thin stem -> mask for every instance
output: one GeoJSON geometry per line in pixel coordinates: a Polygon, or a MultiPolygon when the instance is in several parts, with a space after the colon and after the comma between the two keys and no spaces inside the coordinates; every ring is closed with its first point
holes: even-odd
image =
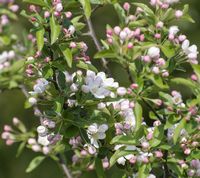
{"type": "MultiPolygon", "coordinates": [[[[88,26],[89,30],[90,31],[86,34],[88,35],[93,39],[93,43],[94,42],[96,47],[98,51],[101,51],[102,49],[100,44],[98,40],[95,32],[94,29],[93,25],[90,18],[87,19],[86,17],[86,22],[88,26]]],[[[110,70],[108,69],[107,62],[105,58],[101,58],[102,64],[108,74],[110,74],[110,70]]]]}
{"type": "Polygon", "coordinates": [[[66,177],[67,178],[72,178],[72,176],[67,166],[66,165],[65,161],[62,156],[61,154],[57,154],[59,155],[57,156],[59,160],[59,163],[62,169],[64,174],[66,177]]]}

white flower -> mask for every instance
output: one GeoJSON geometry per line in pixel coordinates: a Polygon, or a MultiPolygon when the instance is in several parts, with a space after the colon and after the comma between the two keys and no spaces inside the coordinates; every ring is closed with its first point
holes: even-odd
{"type": "Polygon", "coordinates": [[[28,100],[28,102],[32,105],[36,104],[37,103],[37,99],[33,97],[30,97],[28,100]]]}
{"type": "Polygon", "coordinates": [[[55,6],[56,11],[61,12],[63,10],[63,6],[62,3],[60,3],[56,4],[56,8],[55,6]]]}
{"type": "Polygon", "coordinates": [[[197,50],[197,46],[195,45],[190,46],[190,44],[189,40],[185,40],[182,44],[182,46],[183,52],[187,55],[189,59],[196,59],[199,52],[197,50]]]}
{"type": "Polygon", "coordinates": [[[130,125],[131,128],[134,129],[136,125],[136,121],[134,113],[132,109],[128,109],[124,111],[123,114],[123,115],[125,119],[125,123],[129,125],[130,125]]]}
{"type": "Polygon", "coordinates": [[[35,90],[32,92],[28,92],[33,95],[36,94],[40,94],[44,92],[45,91],[48,84],[48,81],[46,80],[47,79],[41,78],[37,80],[37,84],[35,84],[33,88],[35,90]]]}
{"type": "Polygon", "coordinates": [[[126,88],[124,87],[119,87],[117,90],[117,94],[120,96],[124,96],[127,92],[126,88]]]}
{"type": "Polygon", "coordinates": [[[179,2],[179,0],[162,0],[162,2],[169,4],[171,4],[179,2]]]}
{"type": "Polygon", "coordinates": [[[72,25],[70,25],[68,29],[68,31],[72,36],[74,34],[76,30],[74,26],[72,25]]]}
{"type": "Polygon", "coordinates": [[[113,81],[115,80],[112,78],[106,78],[106,76],[104,72],[100,72],[96,75],[93,71],[87,71],[87,74],[85,80],[85,85],[82,86],[82,91],[86,93],[91,92],[95,97],[96,98],[105,98],[105,97],[110,95],[111,93],[110,88],[116,88],[118,87],[118,83],[113,81]]]}
{"type": "Polygon", "coordinates": [[[48,146],[50,143],[48,139],[48,135],[44,136],[39,136],[38,139],[38,143],[44,146],[48,146]]]}
{"type": "Polygon", "coordinates": [[[125,165],[126,159],[123,157],[121,157],[117,159],[117,163],[123,165],[125,165]]]}
{"type": "Polygon", "coordinates": [[[176,35],[179,31],[179,30],[178,26],[171,26],[169,29],[169,34],[172,35],[176,35]]]}
{"type": "Polygon", "coordinates": [[[105,124],[99,125],[95,123],[91,125],[90,125],[87,130],[87,133],[91,143],[93,145],[97,148],[99,148],[98,140],[102,140],[105,139],[106,135],[105,133],[108,129],[108,125],[105,124]]]}
{"type": "Polygon", "coordinates": [[[152,174],[151,174],[146,178],[156,178],[156,176],[152,174]]]}
{"type": "Polygon", "coordinates": [[[148,50],[147,55],[151,57],[152,58],[158,58],[160,55],[160,49],[157,47],[150,47],[148,50]]]}

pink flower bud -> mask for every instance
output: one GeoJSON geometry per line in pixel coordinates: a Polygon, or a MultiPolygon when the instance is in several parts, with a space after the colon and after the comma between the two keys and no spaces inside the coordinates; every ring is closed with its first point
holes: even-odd
{"type": "Polygon", "coordinates": [[[18,125],[20,122],[18,118],[14,117],[13,120],[12,120],[14,125],[18,125]]]}
{"type": "Polygon", "coordinates": [[[75,42],[70,42],[70,48],[76,48],[77,46],[75,42]]]}
{"type": "Polygon", "coordinates": [[[109,162],[107,161],[103,161],[103,168],[105,169],[109,168],[109,162]]]}
{"type": "Polygon", "coordinates": [[[127,46],[128,49],[132,49],[133,47],[133,43],[131,42],[129,42],[127,46]]]}
{"type": "Polygon", "coordinates": [[[6,145],[10,146],[11,145],[15,142],[13,141],[15,140],[10,139],[6,140],[6,145]]]}
{"type": "Polygon", "coordinates": [[[193,177],[195,174],[195,170],[191,170],[193,169],[189,170],[187,174],[189,175],[187,176],[193,177]]]}
{"type": "Polygon", "coordinates": [[[38,152],[42,150],[41,149],[40,145],[34,144],[36,145],[32,145],[32,147],[31,147],[34,152],[38,152]]]}
{"type": "Polygon", "coordinates": [[[149,143],[147,142],[142,142],[141,146],[142,146],[143,149],[148,149],[149,147],[149,143]]]}
{"type": "Polygon", "coordinates": [[[107,40],[109,44],[112,44],[113,43],[113,39],[112,38],[108,38],[107,40]]]}
{"type": "Polygon", "coordinates": [[[96,152],[96,148],[92,146],[89,146],[88,148],[88,152],[92,155],[94,155],[96,152]]]}
{"type": "Polygon", "coordinates": [[[9,8],[11,11],[16,12],[18,11],[19,7],[18,5],[11,5],[9,8]]]}
{"type": "Polygon", "coordinates": [[[166,62],[165,61],[163,58],[158,58],[160,59],[156,60],[156,65],[157,63],[159,67],[160,67],[164,66],[166,62]]]}
{"type": "Polygon", "coordinates": [[[8,125],[4,125],[4,131],[6,132],[8,132],[12,131],[12,127],[8,125]]]}
{"type": "Polygon", "coordinates": [[[153,132],[149,132],[146,137],[148,139],[146,140],[151,140],[153,137],[153,132]]]}
{"type": "Polygon", "coordinates": [[[129,11],[130,7],[130,4],[127,2],[125,2],[123,6],[124,10],[129,11]]]}
{"type": "Polygon", "coordinates": [[[130,85],[130,88],[133,89],[137,89],[138,88],[138,84],[134,83],[130,85]]]}
{"type": "Polygon", "coordinates": [[[164,24],[164,23],[160,21],[156,24],[156,28],[160,28],[158,29],[163,28],[164,24]]]}
{"type": "Polygon", "coordinates": [[[120,34],[120,39],[124,41],[127,37],[127,33],[123,31],[121,31],[120,34]]]}
{"type": "Polygon", "coordinates": [[[183,12],[181,10],[177,10],[175,13],[176,18],[179,18],[183,16],[183,12]]]}
{"type": "Polygon", "coordinates": [[[150,160],[146,157],[143,157],[142,160],[143,163],[147,164],[149,161],[150,160]]]}
{"type": "Polygon", "coordinates": [[[157,0],[150,0],[150,4],[153,6],[156,6],[157,4],[157,0]]]}
{"type": "Polygon", "coordinates": [[[160,39],[161,38],[161,34],[157,33],[153,36],[157,39],[160,39]]]}
{"type": "Polygon", "coordinates": [[[56,3],[55,9],[57,12],[61,12],[63,9],[62,3],[58,3],[57,5],[56,3]]]}
{"type": "Polygon", "coordinates": [[[45,11],[44,14],[44,18],[46,18],[50,17],[50,12],[49,11],[45,11]]]}
{"type": "Polygon", "coordinates": [[[117,27],[114,27],[114,33],[117,35],[119,35],[121,31],[121,28],[119,26],[115,26],[117,27]]]}
{"type": "Polygon", "coordinates": [[[184,151],[184,154],[189,155],[191,152],[192,151],[188,148],[187,147],[184,151]]]}
{"type": "Polygon", "coordinates": [[[162,74],[163,77],[168,77],[169,76],[169,72],[168,71],[164,71],[162,74]]]}
{"type": "Polygon", "coordinates": [[[174,40],[174,38],[175,38],[173,34],[169,34],[168,38],[170,39],[168,40],[174,40]]]}
{"type": "Polygon", "coordinates": [[[155,66],[152,68],[152,72],[155,74],[159,74],[160,70],[159,71],[159,67],[155,66]]]}
{"type": "Polygon", "coordinates": [[[10,137],[10,133],[8,132],[4,132],[1,134],[1,138],[5,140],[9,139],[10,137]]]}
{"type": "Polygon", "coordinates": [[[158,158],[162,158],[163,157],[163,153],[160,151],[155,151],[155,157],[158,158]]]}
{"type": "Polygon", "coordinates": [[[83,156],[87,156],[88,154],[89,153],[85,150],[81,150],[80,154],[83,156]]]}
{"type": "Polygon", "coordinates": [[[157,126],[161,125],[161,123],[158,119],[157,121],[154,121],[153,125],[154,127],[157,126]]]}
{"type": "Polygon", "coordinates": [[[66,18],[70,19],[72,16],[72,12],[71,11],[67,11],[65,14],[66,18]]]}
{"type": "Polygon", "coordinates": [[[181,43],[182,42],[185,40],[186,40],[186,36],[184,35],[179,35],[178,39],[181,43]]]}
{"type": "Polygon", "coordinates": [[[146,55],[147,56],[143,56],[142,59],[145,63],[150,63],[151,61],[151,60],[150,56],[146,55]]]}
{"type": "Polygon", "coordinates": [[[144,34],[141,34],[139,38],[140,38],[140,41],[144,41],[145,39],[145,38],[144,34]]]}
{"type": "Polygon", "coordinates": [[[36,142],[35,138],[29,138],[28,140],[28,144],[31,145],[32,145],[36,144],[36,142]]]}
{"type": "Polygon", "coordinates": [[[43,154],[47,155],[48,154],[50,153],[50,148],[48,146],[44,146],[42,149],[43,154]]]}
{"type": "Polygon", "coordinates": [[[37,12],[36,6],[34,5],[30,5],[29,8],[30,12],[37,12]]]}
{"type": "Polygon", "coordinates": [[[197,81],[198,79],[197,75],[193,74],[192,73],[191,78],[193,81],[197,81]]]}

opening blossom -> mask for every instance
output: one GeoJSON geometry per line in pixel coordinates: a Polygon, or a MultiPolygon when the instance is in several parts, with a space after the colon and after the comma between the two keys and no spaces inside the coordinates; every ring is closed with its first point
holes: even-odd
{"type": "Polygon", "coordinates": [[[85,85],[82,86],[82,91],[86,93],[92,92],[91,93],[95,96],[93,97],[101,99],[111,95],[112,91],[111,93],[110,88],[118,88],[119,85],[116,81],[115,83],[113,78],[106,78],[106,74],[104,72],[100,72],[96,74],[92,71],[87,71],[87,74],[85,80],[85,85]]]}
{"type": "Polygon", "coordinates": [[[47,79],[41,78],[37,80],[37,84],[35,84],[33,88],[35,90],[32,92],[28,92],[33,95],[36,94],[40,94],[44,92],[45,91],[48,84],[48,81],[46,80],[47,79]]]}
{"type": "Polygon", "coordinates": [[[98,140],[102,140],[105,139],[106,135],[105,133],[108,129],[108,125],[106,124],[99,125],[96,123],[93,124],[88,127],[87,133],[91,143],[94,147],[99,148],[98,140]]]}

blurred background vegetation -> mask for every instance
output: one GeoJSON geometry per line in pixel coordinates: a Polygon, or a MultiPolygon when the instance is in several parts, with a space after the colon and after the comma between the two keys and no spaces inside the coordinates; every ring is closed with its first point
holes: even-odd
{"type": "MultiPolygon", "coordinates": [[[[18,158],[15,156],[18,144],[10,147],[5,145],[0,138],[0,178],[47,178],[62,178],[62,173],[59,169],[58,165],[54,162],[50,160],[45,162],[36,170],[30,174],[26,174],[25,170],[28,164],[36,154],[29,150],[25,150],[23,154],[18,158]]],[[[0,131],[2,133],[3,125],[11,123],[14,116],[19,118],[24,121],[28,128],[38,125],[37,119],[32,115],[32,109],[24,110],[24,102],[25,98],[21,92],[17,90],[13,90],[0,93],[0,131]]],[[[190,14],[196,22],[195,24],[187,23],[180,23],[180,27],[183,32],[187,35],[191,42],[195,44],[200,48],[200,0],[182,0],[180,4],[176,7],[181,6],[185,3],[190,3],[190,14]]],[[[105,38],[105,30],[106,24],[110,24],[112,26],[117,25],[118,21],[116,14],[111,6],[105,6],[107,7],[100,8],[93,14],[92,19],[95,28],[97,33],[98,38],[105,38]]],[[[117,77],[120,83],[125,86],[127,85],[126,75],[124,71],[119,69],[116,65],[111,64],[110,66],[112,70],[114,76],[117,77]]],[[[20,17],[19,21],[13,25],[13,30],[18,33],[19,37],[21,34],[22,28],[29,28],[29,23],[24,18],[20,17]]],[[[93,42],[85,38],[84,41],[86,41],[89,47],[89,54],[92,56],[95,52],[95,48],[93,42]]],[[[86,174],[82,177],[89,178],[96,178],[95,174],[90,175],[90,176],[86,174]]],[[[108,177],[116,178],[122,176],[111,173],[113,174],[108,177]]],[[[21,9],[25,7],[21,2],[21,0],[18,0],[21,9]]],[[[182,93],[183,92],[188,95],[188,91],[182,89],[182,93]]],[[[145,3],[148,3],[148,0],[146,0],[145,3]]],[[[139,2],[140,0],[133,0],[139,2]]],[[[98,67],[99,63],[96,63],[98,67]]]]}

